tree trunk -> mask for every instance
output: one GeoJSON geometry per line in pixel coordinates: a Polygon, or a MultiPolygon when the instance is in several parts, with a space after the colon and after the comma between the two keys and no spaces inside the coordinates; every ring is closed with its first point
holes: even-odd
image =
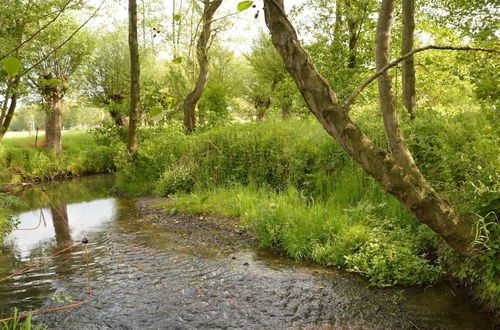
{"type": "MultiPolygon", "coordinates": [[[[347,21],[349,36],[349,40],[348,44],[349,48],[349,55],[348,68],[356,68],[357,56],[357,44],[358,40],[357,27],[357,22],[353,18],[348,16],[347,21]]],[[[346,10],[348,15],[352,12],[352,8],[350,2],[346,0],[346,10]]]]}
{"type": "Polygon", "coordinates": [[[109,113],[113,120],[117,126],[123,127],[125,126],[124,119],[119,110],[113,108],[109,108],[109,113]]]}
{"type": "MultiPolygon", "coordinates": [[[[402,100],[404,106],[410,115],[410,119],[414,119],[416,114],[416,90],[415,86],[416,82],[414,63],[414,57],[412,55],[402,63],[402,100]]],[[[414,31],[415,27],[414,16],[414,0],[402,0],[403,27],[402,36],[402,46],[401,55],[403,56],[411,52],[414,47],[414,31]]]]}
{"type": "Polygon", "coordinates": [[[7,87],[5,92],[4,99],[2,106],[2,109],[0,115],[0,126],[3,126],[3,124],[9,105],[8,101],[11,96],[11,93],[13,82],[11,79],[8,79],[7,82],[7,87]]]}
{"type": "Polygon", "coordinates": [[[334,40],[337,44],[341,42],[340,34],[341,36],[342,22],[342,15],[341,0],[336,0],[335,7],[335,15],[334,36],[334,40]]]}
{"type": "Polygon", "coordinates": [[[309,109],[317,118],[329,134],[361,165],[363,169],[380,183],[384,190],[396,197],[419,221],[427,225],[444,239],[452,248],[463,254],[467,254],[470,244],[474,238],[474,226],[454,211],[447,201],[437,194],[425,180],[416,180],[413,174],[392,155],[375,145],[348,116],[347,109],[340,105],[336,95],[327,82],[318,72],[313,65],[310,57],[300,44],[295,30],[287,18],[283,8],[283,0],[264,0],[266,23],[271,33],[273,43],[279,52],[289,72],[293,78],[309,109]]]}
{"type": "MultiPolygon", "coordinates": [[[[425,179],[418,169],[405,141],[400,125],[397,113],[396,102],[392,86],[392,80],[389,69],[378,77],[378,84],[380,108],[390,152],[400,166],[404,167],[407,171],[413,175],[416,180],[421,181],[425,181],[425,179]]],[[[378,21],[376,33],[376,69],[379,71],[390,62],[390,41],[393,11],[394,11],[394,0],[383,0],[378,21]]]]}
{"type": "Polygon", "coordinates": [[[56,155],[60,155],[62,151],[61,134],[61,130],[62,128],[61,123],[62,101],[62,96],[55,94],[46,97],[47,106],[46,113],[46,131],[45,133],[46,147],[53,149],[56,155]]]}
{"type": "Polygon", "coordinates": [[[123,105],[123,101],[124,97],[122,95],[118,94],[114,94],[109,97],[109,98],[113,101],[108,103],[109,107],[109,113],[111,117],[117,126],[123,127],[128,125],[128,123],[124,117],[124,116],[120,110],[121,105],[123,105]]]}
{"type": "Polygon", "coordinates": [[[138,44],[137,33],[137,5],[136,0],[129,0],[129,45],[131,69],[131,95],[129,121],[129,128],[127,148],[129,153],[133,155],[137,152],[138,140],[138,127],[140,123],[140,68],[138,44]]]}
{"type": "MultiPolygon", "coordinates": [[[[13,91],[10,96],[11,101],[6,111],[2,113],[2,117],[0,121],[0,141],[2,140],[9,128],[17,105],[18,94],[17,89],[19,85],[20,79],[21,78],[17,77],[12,84],[11,89],[13,91]]],[[[7,105],[7,98],[5,101],[5,105],[7,105]]],[[[6,95],[7,97],[7,92],[6,95]]]]}
{"type": "Polygon", "coordinates": [[[291,105],[291,103],[287,103],[289,102],[282,104],[281,109],[282,118],[285,119],[289,119],[291,115],[290,111],[291,105]]]}
{"type": "Polygon", "coordinates": [[[197,81],[194,88],[186,98],[183,103],[184,115],[183,123],[186,134],[191,134],[194,132],[196,124],[196,114],[195,112],[196,106],[204,91],[208,78],[209,71],[208,46],[212,32],[211,27],[214,14],[221,4],[223,0],[215,0],[211,2],[207,0],[204,4],[204,9],[202,17],[202,29],[197,44],[197,56],[199,67],[199,73],[197,81]]]}

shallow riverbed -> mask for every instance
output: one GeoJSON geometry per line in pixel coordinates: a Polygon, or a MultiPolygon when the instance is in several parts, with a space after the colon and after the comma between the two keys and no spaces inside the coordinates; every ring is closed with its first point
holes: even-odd
{"type": "Polygon", "coordinates": [[[43,322],[53,329],[328,329],[336,328],[362,329],[407,329],[444,328],[455,329],[486,329],[494,327],[492,318],[478,309],[463,292],[444,284],[427,288],[370,288],[363,277],[327,269],[312,264],[295,262],[268,251],[258,250],[247,241],[232,237],[221,238],[221,234],[206,228],[162,226],[145,220],[134,199],[113,197],[111,193],[113,178],[109,176],[97,176],[44,185],[52,205],[43,197],[39,187],[23,191],[21,196],[32,204],[32,210],[19,215],[19,228],[29,228],[38,225],[41,205],[45,218],[38,229],[14,232],[7,237],[4,253],[0,258],[0,278],[76,242],[76,247],[0,284],[0,314],[10,316],[11,308],[16,307],[23,311],[34,311],[72,304],[84,299],[87,294],[87,280],[83,249],[80,241],[85,235],[89,240],[90,265],[93,291],[90,301],[81,306],[36,316],[35,323],[43,322]]]}

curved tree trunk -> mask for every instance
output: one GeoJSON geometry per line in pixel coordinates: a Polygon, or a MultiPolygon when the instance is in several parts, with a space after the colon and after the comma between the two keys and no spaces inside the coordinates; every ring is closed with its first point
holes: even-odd
{"type": "MultiPolygon", "coordinates": [[[[378,77],[378,84],[380,108],[382,115],[385,131],[390,151],[392,155],[400,165],[413,175],[414,179],[421,181],[425,181],[425,179],[417,167],[405,141],[400,125],[397,113],[396,102],[392,86],[392,80],[389,69],[378,77]]],[[[383,0],[378,21],[376,33],[376,70],[380,70],[390,62],[390,43],[392,20],[394,8],[394,0],[383,0]]]]}
{"type": "Polygon", "coordinates": [[[6,98],[5,103],[6,111],[3,112],[0,122],[0,142],[8,130],[10,126],[15,110],[17,105],[18,93],[17,89],[19,85],[20,79],[18,76],[14,81],[11,87],[12,92],[6,93],[6,97],[9,93],[10,95],[10,105],[6,108],[7,102],[6,98]]]}
{"type": "Polygon", "coordinates": [[[326,80],[316,70],[309,56],[300,44],[295,30],[287,18],[283,8],[283,0],[264,0],[266,24],[271,32],[273,42],[302,95],[309,109],[317,118],[329,134],[361,165],[363,169],[380,183],[384,190],[396,197],[419,221],[427,225],[443,238],[452,248],[463,254],[467,254],[470,244],[474,238],[474,225],[462,217],[424,180],[416,179],[413,172],[392,155],[375,145],[348,116],[347,109],[340,105],[336,96],[326,80]]]}
{"type": "Polygon", "coordinates": [[[207,1],[204,2],[204,9],[202,17],[202,29],[197,44],[197,56],[199,67],[199,73],[197,81],[193,90],[188,95],[183,102],[184,116],[183,124],[186,134],[191,134],[194,132],[196,124],[196,106],[204,91],[208,79],[209,69],[209,64],[208,53],[209,43],[212,31],[211,27],[214,14],[221,4],[223,0],[207,1]]]}
{"type": "Polygon", "coordinates": [[[136,0],[129,0],[129,46],[131,70],[131,98],[130,103],[129,126],[127,148],[129,153],[133,155],[137,152],[138,140],[138,127],[140,123],[140,68],[138,44],[137,33],[137,5],[136,0]]]}
{"type": "MultiPolygon", "coordinates": [[[[414,60],[413,56],[411,56],[402,63],[402,98],[404,106],[410,115],[410,119],[414,119],[416,114],[416,87],[415,89],[416,80],[415,75],[414,60]]],[[[415,27],[414,14],[414,0],[402,0],[402,14],[403,21],[402,42],[401,57],[411,52],[414,47],[414,31],[415,27]]]]}

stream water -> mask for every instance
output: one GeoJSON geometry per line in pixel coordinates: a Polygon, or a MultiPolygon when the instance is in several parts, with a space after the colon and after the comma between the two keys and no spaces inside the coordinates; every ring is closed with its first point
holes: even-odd
{"type": "Polygon", "coordinates": [[[46,219],[37,230],[15,231],[8,235],[0,262],[0,279],[75,242],[76,247],[0,284],[0,312],[3,317],[10,316],[14,307],[24,312],[41,310],[70,304],[83,300],[87,295],[87,281],[84,254],[80,241],[84,236],[88,237],[93,291],[90,301],[80,306],[34,317],[34,324],[42,322],[54,329],[331,329],[429,329],[487,329],[495,327],[493,318],[479,310],[462,291],[443,284],[426,288],[371,288],[361,276],[330,270],[311,264],[291,261],[272,252],[259,250],[236,238],[221,239],[221,234],[205,229],[163,227],[142,219],[134,199],[112,197],[113,176],[97,176],[43,185],[53,205],[41,200],[40,187],[22,190],[19,195],[30,204],[30,210],[19,215],[19,228],[30,228],[38,224],[41,207],[46,219]]]}

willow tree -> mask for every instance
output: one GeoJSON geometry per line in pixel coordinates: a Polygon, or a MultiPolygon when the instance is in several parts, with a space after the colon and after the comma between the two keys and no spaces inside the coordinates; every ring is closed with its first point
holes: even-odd
{"type": "Polygon", "coordinates": [[[212,25],[215,13],[222,3],[222,0],[205,0],[203,3],[203,11],[201,21],[201,28],[196,47],[196,52],[199,68],[198,76],[193,90],[188,94],[183,103],[184,117],[183,122],[185,131],[188,135],[194,132],[196,124],[196,106],[202,95],[208,81],[209,69],[209,60],[208,53],[213,36],[212,25]]]}
{"type": "Polygon", "coordinates": [[[102,36],[97,42],[96,48],[90,59],[88,68],[84,74],[85,76],[87,93],[96,104],[106,107],[114,123],[119,126],[127,126],[128,121],[126,117],[126,106],[125,102],[129,95],[130,67],[126,34],[121,28],[116,31],[109,32],[102,36]]]}
{"type": "MultiPolygon", "coordinates": [[[[453,248],[464,255],[470,253],[469,248],[475,236],[474,225],[451,206],[449,202],[437,193],[426,180],[415,163],[409,150],[399,125],[393,91],[391,75],[388,69],[404,60],[404,57],[390,63],[389,56],[392,23],[394,8],[394,0],[383,0],[377,24],[376,51],[377,72],[354,91],[345,103],[339,102],[336,94],[325,78],[317,71],[310,57],[301,45],[296,32],[285,13],[283,0],[264,0],[265,19],[272,36],[272,42],[280,54],[288,71],[291,75],[309,109],[316,117],[325,129],[349,154],[370,175],[389,193],[396,197],[419,221],[427,225],[445,240],[453,248]],[[386,150],[379,147],[369,139],[351,119],[349,115],[349,105],[361,89],[378,77],[380,109],[384,124],[384,130],[390,147],[386,150]]],[[[440,47],[427,47],[418,51],[440,48],[440,47]]],[[[441,47],[445,49],[453,49],[453,47],[441,47]]]]}
{"type": "Polygon", "coordinates": [[[62,150],[61,133],[62,128],[61,123],[61,117],[63,104],[63,100],[71,85],[73,75],[82,63],[90,53],[92,43],[88,35],[82,32],[75,36],[75,32],[81,29],[82,25],[78,26],[73,20],[64,20],[52,25],[46,30],[46,35],[32,44],[32,50],[28,55],[32,70],[29,75],[29,79],[31,83],[38,91],[42,97],[46,116],[45,134],[46,142],[46,147],[54,150],[56,154],[60,154],[62,150]]]}

